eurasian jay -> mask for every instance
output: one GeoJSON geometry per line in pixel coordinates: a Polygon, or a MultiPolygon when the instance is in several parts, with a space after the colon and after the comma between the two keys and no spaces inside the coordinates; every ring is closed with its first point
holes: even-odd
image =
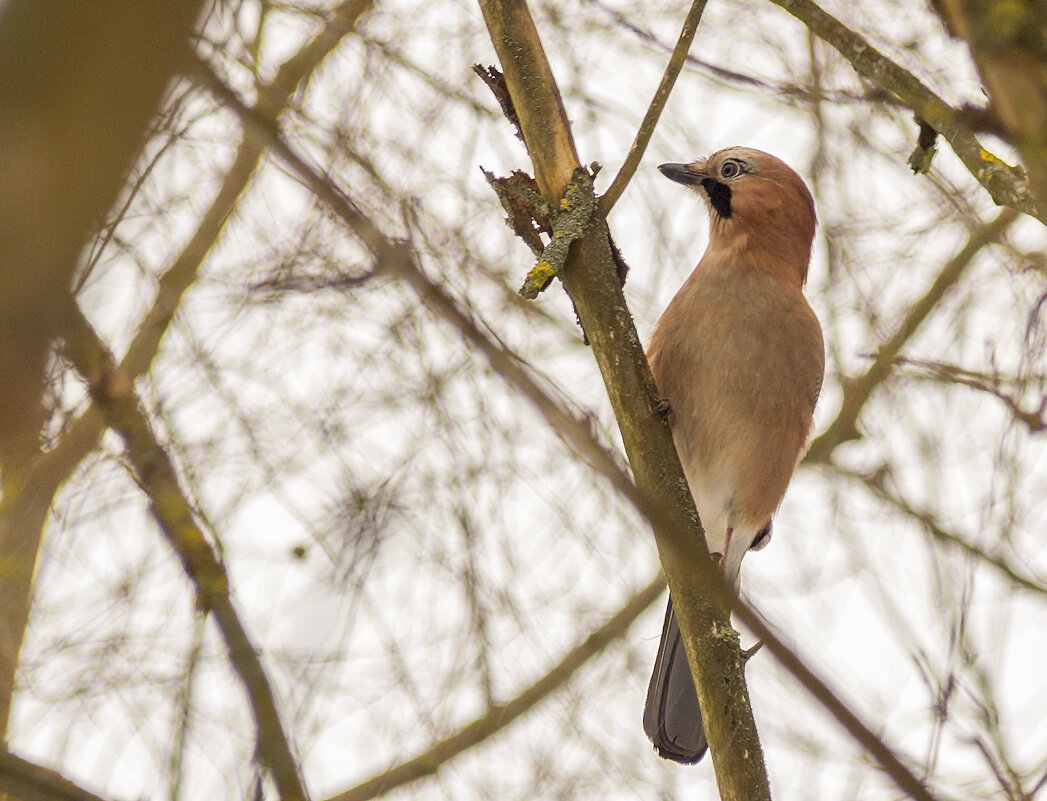
{"type": "MultiPolygon", "coordinates": [[[[819,322],[803,295],[816,222],[813,198],[800,177],[781,160],[758,150],[735,146],[688,164],[669,163],[658,168],[667,178],[692,188],[706,201],[710,216],[710,240],[702,258],[658,320],[647,353],[660,395],[666,400],[675,443],[711,550],[728,580],[738,587],[741,561],[747,550],[764,547],[770,538],[770,524],[807,443],[824,369],[824,348],[819,322]]],[[[661,757],[684,763],[696,763],[708,749],[696,692],[670,597],[643,715],[644,729],[661,757]]]]}

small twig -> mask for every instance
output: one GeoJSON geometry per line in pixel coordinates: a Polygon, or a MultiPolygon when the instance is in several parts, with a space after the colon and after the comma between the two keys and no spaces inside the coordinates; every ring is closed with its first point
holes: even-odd
{"type": "Polygon", "coordinates": [[[922,370],[935,379],[971,388],[988,394],[1002,402],[1010,412],[1014,419],[1028,427],[1031,434],[1039,434],[1047,429],[1047,395],[1041,397],[1038,408],[1034,411],[1025,410],[1017,398],[1001,389],[999,378],[971,371],[956,365],[933,361],[899,357],[895,360],[896,364],[909,365],[922,370]]]}
{"type": "Polygon", "coordinates": [[[493,173],[481,168],[486,180],[494,191],[507,215],[506,223],[514,232],[531,250],[534,255],[540,258],[545,246],[540,234],[552,236],[552,213],[550,207],[541,194],[534,178],[522,170],[515,170],[507,177],[496,177],[493,173]]]}
{"type": "Polygon", "coordinates": [[[743,663],[746,663],[762,649],[764,645],[764,641],[760,640],[748,649],[743,649],[741,652],[743,663]]]}
{"type": "Polygon", "coordinates": [[[571,242],[582,236],[596,207],[596,200],[593,189],[592,177],[584,167],[577,167],[557,210],[552,215],[553,232],[550,241],[543,250],[537,264],[528,274],[519,292],[522,297],[532,300],[549,285],[553,278],[562,275],[571,242]]]}
{"type": "Polygon", "coordinates": [[[255,293],[267,293],[269,300],[280,294],[293,293],[300,293],[304,294],[331,289],[343,290],[359,287],[369,282],[380,273],[376,267],[356,274],[340,273],[329,275],[289,274],[276,274],[249,286],[248,290],[255,293]]]}
{"type": "Polygon", "coordinates": [[[624,162],[607,191],[599,199],[599,210],[603,218],[607,216],[623,192],[638,167],[677,78],[685,62],[703,12],[707,0],[694,0],[686,17],[678,39],[661,80],[624,162]]]}
{"type": "Polygon", "coordinates": [[[497,101],[506,119],[514,126],[515,134],[520,141],[524,140],[519,118],[508,90],[506,86],[504,76],[500,70],[493,66],[485,67],[479,64],[473,64],[473,70],[489,88],[497,101]]]}
{"type": "Polygon", "coordinates": [[[931,164],[936,152],[937,131],[930,125],[917,117],[916,121],[919,127],[919,132],[916,146],[908,159],[908,163],[914,174],[927,174],[930,170],[931,164]]]}
{"type": "Polygon", "coordinates": [[[985,563],[996,569],[1006,580],[1024,589],[1041,594],[1047,594],[1047,584],[1040,577],[1031,577],[1022,574],[1004,558],[969,542],[958,534],[946,530],[930,512],[919,509],[903,498],[888,489],[887,482],[889,472],[885,467],[868,473],[850,470],[834,463],[833,467],[839,474],[862,484],[879,499],[889,504],[920,524],[932,538],[948,546],[952,546],[985,563]]]}

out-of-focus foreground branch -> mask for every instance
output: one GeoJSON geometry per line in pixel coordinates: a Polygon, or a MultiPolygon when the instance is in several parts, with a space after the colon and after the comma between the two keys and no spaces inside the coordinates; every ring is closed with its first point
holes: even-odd
{"type": "Polygon", "coordinates": [[[0,286],[0,403],[0,458],[4,487],[16,486],[25,461],[36,451],[45,413],[42,404],[45,363],[50,345],[59,332],[70,300],[71,281],[81,250],[95,226],[114,202],[168,83],[185,59],[189,35],[204,3],[200,0],[177,0],[159,5],[124,0],[95,4],[72,4],[59,0],[14,0],[4,4],[0,22],[0,179],[0,286]]]}
{"type": "Polygon", "coordinates": [[[11,690],[28,611],[27,602],[39,540],[37,534],[22,527],[17,509],[31,464],[39,453],[41,429],[47,417],[43,402],[45,366],[52,344],[69,318],[73,304],[71,284],[81,250],[118,195],[168,83],[185,62],[189,35],[204,3],[200,0],[176,0],[158,5],[129,0],[84,4],[53,0],[14,0],[4,4],[0,16],[0,251],[0,453],[0,695],[0,735],[5,734],[10,713],[11,690]]]}
{"type": "MultiPolygon", "coordinates": [[[[25,637],[32,594],[32,582],[48,510],[59,487],[93,449],[105,427],[104,418],[94,402],[62,434],[60,439],[46,452],[37,452],[19,486],[5,482],[3,501],[0,505],[0,588],[0,609],[6,611],[0,625],[0,732],[5,729],[13,692],[19,654],[25,637]]],[[[209,208],[205,211],[189,241],[158,282],[157,295],[118,367],[131,383],[148,371],[187,291],[194,285],[207,254],[211,251],[250,182],[265,151],[265,143],[257,137],[244,137],[209,208]]],[[[369,9],[373,0],[348,0],[329,12],[327,24],[278,70],[271,83],[259,85],[259,95],[269,112],[278,117],[285,111],[291,98],[305,85],[325,58],[355,27],[361,15],[369,9]]]]}

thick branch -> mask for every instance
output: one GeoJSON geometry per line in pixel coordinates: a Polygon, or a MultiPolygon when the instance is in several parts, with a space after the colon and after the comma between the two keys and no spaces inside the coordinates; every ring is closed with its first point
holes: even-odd
{"type": "Polygon", "coordinates": [[[204,0],[173,0],[157,5],[135,0],[111,0],[101,3],[70,3],[65,0],[11,0],[3,4],[0,19],[0,239],[0,389],[0,453],[6,490],[17,463],[36,454],[44,413],[41,401],[48,348],[60,332],[79,254],[92,229],[115,200],[170,79],[187,55],[189,37],[204,0]]]}
{"type": "Polygon", "coordinates": [[[57,772],[21,758],[5,750],[0,750],[0,792],[13,799],[26,799],[26,801],[106,801],[106,800],[78,786],[57,772]]]}
{"type": "Polygon", "coordinates": [[[966,40],[987,89],[990,100],[989,114],[995,129],[1019,151],[1029,172],[1030,181],[1041,209],[1047,208],[1047,4],[1042,0],[1019,0],[1007,3],[991,2],[961,2],[957,0],[939,0],[935,5],[955,35],[966,40]]]}
{"type": "Polygon", "coordinates": [[[975,178],[988,192],[997,205],[1011,207],[1047,223],[1047,212],[1036,200],[1022,171],[1008,165],[985,149],[961,119],[961,115],[911,73],[889,59],[811,0],[771,0],[800,20],[816,35],[838,50],[850,63],[858,74],[890,92],[915,112],[917,117],[929,124],[949,142],[956,154],[975,178]]]}
{"type": "MultiPolygon", "coordinates": [[[[659,553],[676,606],[677,616],[695,678],[721,797],[754,801],[770,797],[766,771],[744,679],[738,641],[723,604],[714,602],[718,593],[730,595],[718,571],[712,568],[701,527],[665,418],[655,411],[659,397],[615,271],[605,216],[597,215],[572,249],[562,280],[573,302],[604,379],[638,487],[662,513],[655,533],[659,553]]],[[[570,174],[579,166],[564,108],[525,0],[479,0],[515,109],[533,109],[537,113],[519,116],[542,193],[552,208],[557,208],[570,174]],[[540,176],[553,174],[561,180],[544,182],[540,176]]]]}
{"type": "MultiPolygon", "coordinates": [[[[94,403],[67,429],[55,447],[37,457],[20,487],[7,486],[0,511],[0,562],[5,566],[4,580],[0,582],[0,608],[6,611],[0,626],[0,733],[6,729],[18,658],[28,620],[33,577],[47,513],[57,489],[95,447],[105,425],[94,403]]],[[[159,280],[158,294],[119,366],[132,382],[149,369],[185,293],[195,282],[200,268],[247,187],[265,149],[265,142],[248,136],[242,142],[217,194],[179,256],[159,280]]],[[[271,114],[278,116],[286,110],[291,97],[303,87],[323,60],[347,34],[353,31],[360,16],[370,8],[373,0],[349,0],[332,11],[324,28],[279,69],[271,85],[260,87],[271,114]]]]}

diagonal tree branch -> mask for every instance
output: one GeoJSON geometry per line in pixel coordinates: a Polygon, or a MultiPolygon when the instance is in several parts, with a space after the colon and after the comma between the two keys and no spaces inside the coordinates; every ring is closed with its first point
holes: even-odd
{"type": "MultiPolygon", "coordinates": [[[[55,446],[35,459],[21,487],[6,490],[0,513],[0,561],[4,566],[5,581],[0,581],[0,608],[5,610],[6,639],[0,650],[0,732],[5,730],[18,660],[29,617],[32,582],[46,518],[58,488],[94,448],[105,426],[101,413],[93,403],[67,429],[55,446]]],[[[132,382],[148,370],[186,292],[195,284],[200,269],[251,180],[265,150],[265,142],[245,136],[218,192],[179,256],[159,280],[158,294],[121,362],[120,369],[132,382]]],[[[373,0],[347,0],[331,12],[324,28],[307,44],[281,66],[271,84],[259,91],[272,115],[279,117],[287,108],[291,98],[305,87],[326,56],[354,29],[360,17],[370,9],[373,0]]]]}
{"type": "Polygon", "coordinates": [[[121,435],[138,483],[149,498],[152,513],[169,543],[181,560],[184,570],[194,586],[198,607],[213,614],[226,646],[230,660],[246,691],[255,721],[258,752],[262,762],[269,771],[283,801],[305,801],[307,796],[289,740],[281,721],[274,692],[267,677],[257,649],[252,642],[233,604],[226,570],[194,517],[192,507],[182,491],[173,463],[157,439],[129,378],[119,367],[86,318],[76,309],[67,331],[65,352],[87,383],[89,392],[100,410],[107,425],[121,435]]]}
{"type": "Polygon", "coordinates": [[[875,389],[889,378],[902,349],[938,305],[949,289],[956,284],[981,250],[997,241],[1019,215],[1014,209],[1004,208],[995,218],[971,232],[965,245],[944,267],[921,298],[913,304],[908,313],[888,340],[878,348],[873,362],[864,374],[854,379],[845,380],[840,409],[832,423],[814,439],[804,461],[815,463],[828,463],[835,448],[842,444],[859,438],[858,420],[875,389]]]}
{"type": "Polygon", "coordinates": [[[903,513],[916,522],[934,539],[943,544],[961,551],[991,566],[1007,581],[1026,590],[1047,595],[1047,578],[1027,575],[1003,557],[985,550],[956,533],[947,530],[931,512],[919,508],[887,487],[888,470],[882,468],[866,473],[851,470],[834,464],[834,469],[840,474],[861,484],[866,490],[903,513]]]}
{"type": "MultiPolygon", "coordinates": [[[[496,372],[532,402],[558,434],[618,490],[661,534],[675,524],[669,509],[652,503],[597,440],[586,422],[569,414],[546,394],[515,356],[481,330],[441,285],[425,275],[407,243],[390,241],[340,189],[309,164],[282,139],[275,120],[268,119],[256,109],[248,107],[203,64],[199,65],[199,79],[270,143],[271,148],[346,225],[372,253],[380,269],[409,283],[432,310],[452,323],[469,342],[484,354],[496,372]]],[[[708,559],[697,565],[697,581],[703,580],[705,571],[711,572],[710,586],[752,630],[769,642],[769,650],[834,716],[856,740],[866,746],[888,775],[915,800],[934,801],[933,797],[898,757],[786,646],[766,622],[725,587],[719,570],[711,570],[708,559]]]]}
{"type": "Polygon", "coordinates": [[[93,227],[114,202],[168,84],[187,55],[190,35],[204,3],[200,0],[172,0],[154,8],[134,0],[118,0],[97,4],[70,4],[60,0],[8,0],[0,18],[0,166],[0,220],[0,286],[0,410],[0,457],[4,493],[19,486],[21,474],[38,450],[39,433],[45,420],[43,400],[45,368],[51,343],[58,335],[70,302],[70,286],[80,252],[93,227]]]}
{"type": "MultiPolygon", "coordinates": [[[[133,0],[81,5],[55,0],[12,0],[3,4],[0,21],[0,219],[0,473],[0,593],[26,597],[37,550],[11,522],[32,462],[39,455],[40,433],[47,415],[44,406],[45,370],[51,347],[72,304],[70,288],[80,252],[92,228],[117,197],[131,163],[169,81],[185,58],[189,37],[202,6],[201,0],[175,0],[154,8],[133,0]]],[[[8,606],[4,597],[0,619],[0,739],[6,732],[10,712],[13,681],[27,610],[24,603],[8,606]]]]}
{"type": "Polygon", "coordinates": [[[1007,392],[1001,385],[1001,377],[965,369],[957,365],[937,361],[898,357],[895,362],[899,365],[910,366],[923,372],[916,376],[942,383],[950,383],[969,388],[989,395],[997,400],[1007,409],[1014,421],[1024,425],[1030,434],[1037,434],[1047,431],[1047,396],[1041,396],[1038,406],[1035,410],[1024,408],[1018,392],[1007,392]]]}
{"type": "Polygon", "coordinates": [[[608,645],[622,637],[636,619],[661,597],[665,587],[664,576],[660,573],[632,597],[605,623],[596,629],[581,643],[565,655],[558,664],[507,703],[491,707],[481,716],[452,735],[439,741],[412,758],[331,798],[326,801],[368,801],[436,772],[442,765],[505,728],[567,683],[577,671],[605,649],[608,645]]]}
{"type": "MultiPolygon", "coordinates": [[[[663,514],[654,532],[661,562],[666,574],[696,686],[721,798],[754,801],[771,798],[766,769],[744,677],[737,633],[731,626],[727,605],[732,594],[709,559],[707,543],[665,417],[656,412],[659,397],[614,267],[605,215],[596,214],[582,237],[573,244],[561,282],[573,303],[604,380],[638,488],[663,514]]],[[[561,199],[579,164],[561,96],[525,0],[479,0],[514,105],[543,198],[554,209],[560,208],[561,199]]]]}
{"type": "Polygon", "coordinates": [[[0,749],[0,792],[12,799],[24,799],[28,801],[106,801],[106,800],[78,786],[57,772],[21,758],[4,749],[0,749]]]}
{"type": "Polygon", "coordinates": [[[912,74],[882,54],[861,36],[850,29],[811,0],[771,0],[805,24],[811,32],[832,46],[849,61],[856,72],[894,95],[948,141],[956,154],[975,178],[988,192],[997,205],[1011,207],[1047,223],[1047,211],[1037,201],[1022,170],[1008,165],[985,149],[961,118],[960,114],[912,74]]]}
{"type": "Polygon", "coordinates": [[[662,78],[624,162],[608,189],[600,199],[600,213],[606,218],[628,184],[638,167],[677,78],[687,60],[687,56],[706,4],[706,0],[694,0],[686,17],[680,34],[669,60],[662,78]]]}

